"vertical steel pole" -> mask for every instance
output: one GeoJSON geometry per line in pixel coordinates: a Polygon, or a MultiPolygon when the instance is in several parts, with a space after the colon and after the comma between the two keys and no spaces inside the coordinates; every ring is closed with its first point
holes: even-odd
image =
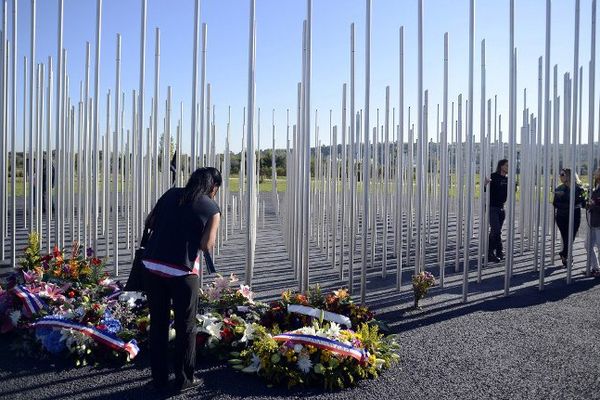
{"type": "Polygon", "coordinates": [[[145,201],[144,194],[149,188],[142,189],[146,183],[146,179],[144,175],[143,162],[143,146],[144,124],[145,70],[146,36],[147,0],[141,0],[141,28],[140,51],[140,62],[139,85],[137,115],[138,154],[137,155],[137,177],[138,181],[137,190],[137,225],[134,230],[139,234],[135,236],[141,237],[141,233],[143,229],[145,209],[143,205],[145,201]]]}
{"type": "Polygon", "coordinates": [[[350,163],[350,187],[351,196],[350,201],[351,216],[350,219],[350,233],[348,277],[348,288],[351,294],[353,294],[354,278],[355,247],[356,241],[356,215],[357,202],[356,167],[355,163],[356,149],[355,133],[357,129],[355,117],[355,27],[354,22],[350,28],[350,39],[351,43],[350,50],[350,135],[351,142],[350,163]]]}
{"type": "Polygon", "coordinates": [[[419,0],[418,7],[418,76],[417,89],[418,93],[417,122],[418,148],[417,146],[417,180],[416,221],[417,227],[415,252],[416,250],[415,267],[415,273],[422,271],[424,266],[422,257],[423,253],[424,241],[422,237],[423,220],[423,194],[424,170],[423,166],[424,146],[425,138],[423,126],[423,112],[424,108],[423,101],[423,0],[419,0]]]}
{"type": "Polygon", "coordinates": [[[441,181],[440,204],[440,221],[439,228],[442,232],[440,237],[441,243],[439,258],[439,265],[440,271],[439,273],[440,287],[444,288],[445,280],[445,255],[447,244],[447,235],[448,229],[447,225],[448,215],[448,179],[449,175],[448,168],[448,137],[447,133],[448,123],[448,64],[449,44],[448,31],[444,35],[444,66],[443,101],[442,144],[441,181]]]}
{"type": "MultiPolygon", "coordinates": [[[[115,115],[114,136],[113,147],[112,170],[113,187],[112,210],[113,223],[112,232],[113,235],[114,273],[117,277],[119,273],[119,244],[120,240],[119,233],[119,192],[118,188],[119,174],[119,160],[118,137],[120,130],[120,122],[119,113],[121,105],[120,101],[121,85],[121,35],[117,33],[116,54],[115,102],[115,115]]],[[[123,186],[122,192],[124,195],[125,191],[123,186]]]]}
{"type": "MultiPolygon", "coordinates": [[[[29,205],[30,211],[30,231],[40,228],[34,226],[34,192],[36,189],[36,182],[34,182],[34,177],[40,177],[40,171],[34,169],[33,149],[34,143],[34,114],[35,110],[34,105],[34,74],[36,43],[36,0],[31,0],[30,41],[30,53],[29,80],[30,84],[29,91],[29,108],[28,112],[29,120],[29,171],[31,179],[30,180],[30,201],[29,205]]],[[[22,113],[27,114],[25,108],[24,108],[22,113]]],[[[41,186],[37,185],[38,192],[41,186]]]]}
{"type": "MultiPolygon", "coordinates": [[[[592,191],[593,185],[593,177],[594,137],[595,96],[595,67],[596,22],[596,0],[592,0],[591,23],[592,28],[591,33],[591,52],[589,86],[588,94],[589,92],[588,130],[587,173],[588,177],[588,186],[592,191]]],[[[591,251],[588,251],[586,261],[586,276],[589,276],[591,272],[591,251]]],[[[591,250],[591,230],[590,228],[587,238],[587,248],[591,250]]]]}
{"type": "Polygon", "coordinates": [[[390,87],[386,85],[385,116],[385,125],[384,129],[385,133],[384,149],[383,154],[384,181],[383,186],[384,201],[383,214],[383,238],[382,243],[383,247],[382,258],[383,256],[382,269],[382,278],[387,278],[388,234],[389,206],[389,181],[390,169],[389,165],[390,161],[389,135],[390,93],[390,87]]]}
{"type": "MultiPolygon", "coordinates": [[[[96,40],[95,49],[94,95],[93,114],[91,132],[93,132],[94,153],[93,166],[93,181],[99,182],[98,153],[99,126],[98,113],[99,107],[100,73],[99,69],[100,59],[101,31],[102,9],[102,0],[97,0],[96,40]]],[[[94,193],[93,198],[92,225],[92,246],[96,251],[98,247],[98,199],[99,195],[98,190],[98,185],[92,185],[94,193]]],[[[57,99],[57,104],[61,104],[62,96],[57,99]]],[[[60,71],[62,59],[59,59],[59,63],[58,70],[60,71]]],[[[57,121],[57,129],[58,129],[60,121],[57,121]]],[[[58,84],[60,87],[60,76],[58,84]]],[[[59,194],[59,204],[61,199],[59,194]]],[[[141,0],[145,3],[146,0],[141,0]]],[[[56,117],[59,118],[59,113],[56,117]]]]}
{"type": "Polygon", "coordinates": [[[152,192],[152,206],[155,204],[159,197],[159,185],[160,179],[159,168],[158,143],[159,139],[158,130],[158,119],[160,99],[160,28],[155,28],[155,53],[154,76],[154,91],[152,107],[152,127],[153,139],[152,156],[149,156],[152,164],[152,179],[148,180],[149,188],[152,192]]]}
{"type": "Polygon", "coordinates": [[[508,224],[507,254],[506,258],[505,269],[504,295],[508,297],[510,289],[510,280],[512,272],[512,265],[514,258],[514,244],[515,198],[516,170],[517,164],[515,155],[516,139],[516,131],[515,127],[516,123],[515,109],[514,104],[516,103],[515,98],[516,97],[515,88],[514,51],[514,0],[510,1],[509,31],[510,35],[509,54],[509,63],[510,67],[509,74],[509,159],[511,163],[509,170],[508,187],[508,205],[509,209],[508,224]]]}
{"type": "MultiPolygon", "coordinates": [[[[17,109],[17,50],[18,44],[17,31],[18,0],[13,0],[12,19],[12,36],[13,40],[12,45],[12,97],[11,101],[12,107],[11,130],[11,149],[12,153],[11,168],[11,186],[12,200],[11,217],[12,221],[11,238],[11,264],[12,268],[16,268],[16,180],[16,131],[17,109]]],[[[60,12],[60,24],[62,27],[62,12],[60,12]]],[[[62,0],[58,0],[60,5],[62,11],[62,0]]]]}
{"type": "Polygon", "coordinates": [[[573,252],[573,239],[575,234],[574,227],[575,199],[576,191],[577,143],[578,121],[577,117],[578,105],[579,64],[579,42],[580,8],[580,0],[576,0],[575,5],[575,38],[573,75],[573,85],[572,132],[570,168],[571,168],[570,184],[569,213],[568,248],[567,274],[566,279],[567,284],[571,284],[572,274],[573,252]]]}
{"type": "Polygon", "coordinates": [[[484,231],[486,210],[485,182],[487,170],[487,161],[485,127],[486,118],[485,113],[485,103],[486,96],[485,85],[486,81],[485,56],[485,38],[481,43],[481,84],[480,115],[480,151],[479,174],[479,192],[480,196],[479,219],[479,243],[477,259],[477,282],[481,284],[482,264],[482,257],[486,257],[488,254],[483,252],[487,238],[487,230],[484,231]]]}
{"type": "Polygon", "coordinates": [[[255,47],[256,43],[255,38],[256,29],[255,10],[255,0],[250,0],[249,29],[249,50],[248,73],[248,131],[247,137],[248,177],[246,207],[247,220],[246,251],[247,251],[246,260],[245,281],[247,285],[251,285],[253,279],[256,238],[256,177],[255,170],[254,131],[255,91],[255,47]]]}
{"type": "MultiPolygon", "coordinates": [[[[209,128],[205,133],[204,124],[204,107],[205,101],[206,79],[206,59],[207,37],[207,23],[202,23],[202,50],[201,71],[200,94],[199,108],[200,112],[199,131],[199,151],[198,155],[200,167],[205,166],[204,159],[204,136],[210,137],[210,132],[209,128]]],[[[207,114],[208,118],[210,107],[208,107],[207,114]]],[[[210,150],[207,148],[206,153],[210,150]]],[[[208,123],[207,126],[211,127],[208,123]]],[[[210,99],[210,94],[208,96],[210,99]]]]}
{"type": "MultiPolygon", "coordinates": [[[[364,144],[363,167],[363,173],[362,177],[363,183],[363,200],[364,204],[363,209],[362,238],[362,266],[361,275],[360,298],[361,304],[365,305],[366,289],[367,258],[368,240],[367,236],[368,232],[368,224],[365,220],[369,214],[369,138],[370,125],[369,123],[370,103],[370,65],[371,57],[370,53],[371,47],[371,0],[366,0],[366,24],[365,47],[365,93],[364,116],[364,144]]],[[[420,6],[422,6],[422,0],[420,0],[420,6]]]]}
{"type": "Polygon", "coordinates": [[[200,0],[195,0],[194,25],[194,37],[193,52],[192,93],[191,116],[191,128],[190,132],[191,138],[191,173],[196,169],[197,153],[196,155],[197,145],[197,117],[196,113],[197,111],[196,107],[197,101],[197,89],[198,85],[197,81],[198,75],[198,47],[199,35],[200,13],[200,0]]]}
{"type": "Polygon", "coordinates": [[[396,255],[397,259],[396,272],[396,291],[401,292],[402,276],[403,250],[403,188],[404,134],[404,25],[399,28],[399,126],[397,150],[396,193],[397,212],[396,233],[397,237],[396,244],[396,255]]]}

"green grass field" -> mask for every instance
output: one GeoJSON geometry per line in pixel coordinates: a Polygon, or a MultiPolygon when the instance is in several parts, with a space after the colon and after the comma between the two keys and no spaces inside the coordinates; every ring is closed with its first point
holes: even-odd
{"type": "MultiPolygon", "coordinates": [[[[272,186],[271,179],[264,179],[262,183],[259,186],[261,192],[272,192],[272,186]]],[[[230,190],[233,194],[239,191],[239,178],[233,176],[230,180],[230,190]]],[[[277,192],[285,192],[287,185],[286,177],[277,178],[277,192]]],[[[22,196],[24,192],[23,181],[23,177],[17,177],[16,188],[16,192],[17,196],[22,196]]],[[[452,185],[448,194],[450,198],[456,197],[456,175],[451,176],[452,185]]],[[[475,186],[474,193],[475,199],[479,199],[479,175],[475,174],[475,186]]],[[[358,192],[362,192],[362,183],[358,181],[357,188],[358,192]]],[[[587,183],[587,176],[583,176],[579,179],[585,184],[587,183]]],[[[321,186],[321,181],[313,181],[313,186],[321,186]]],[[[8,184],[8,193],[11,194],[11,183],[9,179],[8,184]]],[[[97,184],[100,190],[102,189],[102,179],[97,184]]],[[[371,190],[378,185],[372,182],[371,185],[371,190]]],[[[520,189],[517,192],[517,201],[520,197],[520,189]]],[[[341,190],[341,184],[338,184],[338,190],[341,190]]],[[[26,189],[29,191],[29,181],[26,189]]],[[[119,190],[121,190],[121,186],[119,181],[119,190]]],[[[393,191],[393,184],[391,189],[393,191]]],[[[77,192],[77,187],[75,189],[77,192]]]]}

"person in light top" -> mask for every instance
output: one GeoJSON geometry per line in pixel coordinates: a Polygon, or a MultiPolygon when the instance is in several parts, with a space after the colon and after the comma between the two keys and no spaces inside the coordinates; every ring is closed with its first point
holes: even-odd
{"type": "Polygon", "coordinates": [[[186,391],[198,385],[194,378],[196,331],[195,323],[196,319],[201,261],[200,252],[212,252],[215,246],[217,232],[220,221],[220,210],[214,198],[222,183],[221,173],[215,168],[206,167],[198,169],[192,174],[184,188],[172,188],[163,194],[147,218],[145,228],[151,232],[144,253],[143,262],[147,272],[145,277],[150,311],[151,326],[149,335],[153,384],[159,390],[186,391]],[[169,372],[167,358],[171,305],[174,311],[174,327],[176,332],[174,362],[174,370],[175,376],[174,387],[169,387],[169,372]]]}

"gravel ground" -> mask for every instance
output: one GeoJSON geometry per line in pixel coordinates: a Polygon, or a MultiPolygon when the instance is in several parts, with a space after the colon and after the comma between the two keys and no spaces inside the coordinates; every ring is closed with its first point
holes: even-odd
{"type": "MultiPolygon", "coordinates": [[[[235,372],[224,365],[199,360],[197,374],[203,383],[196,391],[176,398],[231,399],[304,399],[387,399],[398,398],[423,399],[600,399],[600,300],[600,281],[583,278],[580,273],[570,286],[566,286],[557,270],[557,278],[549,283],[544,292],[539,292],[533,282],[536,274],[525,272],[515,275],[516,287],[508,298],[489,289],[500,289],[501,275],[492,276],[479,287],[473,282],[470,290],[481,293],[465,304],[460,303],[459,288],[449,283],[450,289],[425,300],[423,311],[412,311],[408,307],[409,302],[399,299],[395,306],[380,309],[380,318],[387,320],[400,336],[402,346],[400,363],[384,373],[378,380],[361,382],[357,387],[330,394],[319,390],[288,390],[281,388],[269,388],[258,378],[235,372]]],[[[120,368],[70,368],[63,363],[16,358],[9,353],[7,342],[0,343],[0,399],[51,399],[60,398],[99,399],[158,398],[149,385],[149,371],[147,354],[142,353],[134,363],[120,368]]]]}
{"type": "MultiPolygon", "coordinates": [[[[198,360],[197,375],[203,382],[197,390],[177,397],[183,399],[375,399],[600,399],[600,280],[582,277],[584,251],[582,241],[578,238],[575,248],[576,264],[571,285],[566,286],[564,269],[547,268],[545,290],[541,293],[537,287],[539,274],[532,271],[532,251],[516,256],[510,297],[503,297],[504,265],[492,265],[483,270],[483,283],[476,283],[476,265],[470,265],[469,302],[462,304],[462,273],[454,273],[454,262],[447,263],[445,288],[435,287],[419,311],[411,310],[412,298],[409,286],[411,270],[405,266],[402,294],[395,292],[395,260],[390,263],[387,280],[381,278],[381,259],[368,269],[366,303],[400,335],[401,361],[376,380],[360,382],[357,387],[332,393],[315,390],[287,390],[283,388],[270,388],[258,377],[237,373],[225,365],[198,360]]],[[[17,358],[10,352],[8,340],[0,336],[0,399],[158,399],[150,384],[148,352],[141,352],[134,363],[118,368],[74,368],[62,361],[17,358]]],[[[257,265],[253,287],[261,301],[277,297],[283,289],[297,286],[285,249],[277,217],[270,211],[266,217],[266,226],[259,226],[257,265]]],[[[243,281],[243,267],[239,266],[245,239],[239,232],[231,236],[217,260],[219,271],[225,275],[236,273],[243,281]]],[[[346,284],[318,250],[311,249],[311,282],[321,284],[325,289],[338,288],[346,284]]],[[[434,265],[436,258],[434,252],[428,256],[428,265],[434,265]]],[[[359,282],[358,274],[354,281],[356,290],[359,282]]]]}

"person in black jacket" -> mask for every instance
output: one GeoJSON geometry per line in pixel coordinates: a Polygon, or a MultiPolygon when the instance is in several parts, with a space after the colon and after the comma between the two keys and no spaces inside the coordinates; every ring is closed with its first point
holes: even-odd
{"type": "MultiPolygon", "coordinates": [[[[568,236],[569,226],[569,211],[571,184],[571,169],[563,169],[560,173],[560,178],[561,184],[555,189],[554,194],[553,205],[555,208],[555,221],[560,232],[563,244],[563,248],[559,254],[560,255],[563,266],[567,265],[568,250],[569,244],[568,236]]],[[[581,208],[585,207],[586,203],[584,190],[577,174],[574,174],[575,180],[575,199],[573,240],[574,240],[580,226],[581,220],[581,208]]]]}
{"type": "Polygon", "coordinates": [[[589,200],[587,206],[588,219],[590,228],[589,233],[588,252],[590,259],[592,269],[591,274],[595,277],[600,277],[600,265],[598,252],[600,251],[600,169],[596,169],[593,174],[593,183],[589,200]]]}
{"type": "Polygon", "coordinates": [[[489,219],[490,227],[488,247],[488,261],[497,262],[504,258],[501,236],[502,228],[505,218],[505,214],[504,205],[507,199],[508,175],[508,159],[503,159],[498,161],[496,170],[485,182],[490,185],[490,200],[489,219]]]}
{"type": "Polygon", "coordinates": [[[172,390],[183,392],[199,385],[194,378],[196,348],[196,320],[201,259],[200,252],[211,252],[215,245],[217,231],[220,221],[220,210],[214,198],[223,181],[218,169],[208,167],[198,169],[192,174],[185,188],[171,188],[158,201],[146,221],[145,229],[151,231],[144,253],[143,262],[147,272],[145,277],[150,311],[151,326],[149,335],[153,384],[159,391],[172,390]],[[175,343],[174,364],[175,380],[173,388],[168,388],[169,371],[167,362],[171,303],[174,311],[175,343]]]}

